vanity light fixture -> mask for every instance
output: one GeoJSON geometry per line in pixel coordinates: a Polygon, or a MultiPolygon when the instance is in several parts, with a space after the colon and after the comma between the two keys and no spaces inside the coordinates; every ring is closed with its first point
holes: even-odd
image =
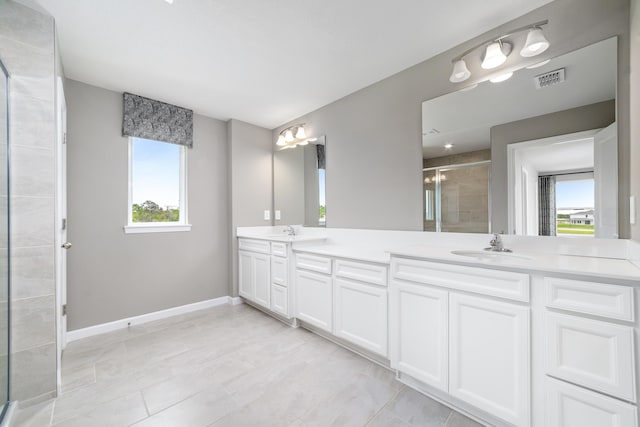
{"type": "Polygon", "coordinates": [[[482,57],[481,67],[486,70],[497,68],[505,63],[512,50],[513,46],[511,43],[506,41],[506,39],[526,31],[527,35],[522,48],[519,53],[522,57],[529,58],[540,54],[547,50],[549,46],[549,42],[545,38],[541,27],[548,24],[548,19],[515,29],[499,37],[484,41],[474,46],[452,60],[453,68],[449,81],[453,83],[459,83],[464,81],[471,77],[471,73],[467,67],[466,61],[471,53],[481,48],[485,50],[482,57]]]}
{"type": "Polygon", "coordinates": [[[444,148],[448,150],[452,149],[454,146],[454,144],[450,143],[448,143],[444,145],[444,148]]]}
{"type": "Polygon", "coordinates": [[[504,42],[500,39],[488,45],[486,48],[483,61],[482,60],[481,67],[484,69],[491,69],[496,68],[503,64],[506,60],[511,51],[511,44],[504,42]]]}
{"type": "Polygon", "coordinates": [[[525,44],[519,54],[523,57],[531,57],[536,56],[542,53],[548,49],[549,43],[545,37],[542,31],[539,27],[533,27],[527,35],[525,44]]]}
{"type": "Polygon", "coordinates": [[[311,139],[307,138],[304,123],[290,126],[280,132],[277,140],[276,145],[285,148],[292,148],[298,145],[307,145],[311,139]]]}

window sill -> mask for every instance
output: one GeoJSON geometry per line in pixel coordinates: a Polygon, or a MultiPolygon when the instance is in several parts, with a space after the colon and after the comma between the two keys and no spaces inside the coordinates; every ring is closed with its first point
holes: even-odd
{"type": "Polygon", "coordinates": [[[130,225],[124,226],[124,230],[125,234],[153,233],[168,232],[187,232],[191,230],[191,224],[145,224],[143,225],[130,225]]]}

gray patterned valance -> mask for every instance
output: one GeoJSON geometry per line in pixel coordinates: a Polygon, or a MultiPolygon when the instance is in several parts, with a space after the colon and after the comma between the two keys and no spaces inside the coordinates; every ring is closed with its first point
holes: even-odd
{"type": "Polygon", "coordinates": [[[123,93],[124,107],[122,136],[129,136],[183,145],[193,148],[193,111],[158,101],[127,93],[123,93]]]}

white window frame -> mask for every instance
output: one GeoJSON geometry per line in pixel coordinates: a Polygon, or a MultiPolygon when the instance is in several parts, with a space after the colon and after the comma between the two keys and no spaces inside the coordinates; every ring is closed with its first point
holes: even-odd
{"type": "Polygon", "coordinates": [[[186,146],[180,145],[180,169],[179,186],[180,192],[179,221],[175,222],[133,222],[132,214],[133,196],[133,181],[132,177],[133,167],[133,145],[134,137],[128,137],[128,202],[127,225],[123,227],[126,234],[166,232],[183,232],[191,230],[191,224],[188,223],[187,196],[187,153],[186,146]]]}

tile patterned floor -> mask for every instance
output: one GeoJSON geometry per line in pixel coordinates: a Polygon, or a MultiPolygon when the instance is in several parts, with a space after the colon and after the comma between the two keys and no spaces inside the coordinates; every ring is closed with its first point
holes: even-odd
{"type": "Polygon", "coordinates": [[[104,427],[134,426],[138,427],[261,426],[309,427],[314,426],[373,426],[478,427],[478,424],[397,382],[391,372],[306,330],[291,328],[246,305],[216,307],[74,342],[69,345],[63,356],[63,392],[57,399],[20,410],[16,416],[14,425],[24,427],[104,427]]]}

